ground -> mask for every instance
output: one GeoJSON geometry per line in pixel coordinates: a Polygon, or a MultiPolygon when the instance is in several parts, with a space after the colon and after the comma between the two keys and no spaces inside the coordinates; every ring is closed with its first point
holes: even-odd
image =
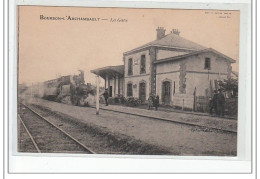
{"type": "MultiPolygon", "coordinates": [[[[162,121],[146,118],[148,117],[135,116],[127,114],[114,112],[106,110],[100,110],[99,115],[96,115],[96,110],[93,108],[78,107],[59,103],[52,102],[40,99],[35,99],[27,102],[43,106],[55,111],[71,116],[82,122],[97,126],[117,135],[119,134],[128,136],[141,141],[154,145],[162,147],[177,155],[201,155],[224,156],[232,156],[236,155],[237,147],[237,133],[233,132],[229,133],[229,132],[218,131],[205,127],[188,126],[171,122],[162,121]]],[[[236,129],[236,121],[234,120],[222,119],[214,117],[204,116],[200,116],[192,114],[188,114],[171,112],[163,112],[159,113],[142,109],[126,108],[114,106],[106,107],[101,105],[101,108],[112,108],[115,110],[123,110],[130,112],[154,116],[157,115],[170,120],[183,121],[189,121],[192,123],[205,124],[210,126],[214,126],[218,128],[224,128],[228,130],[235,131],[236,129]]]]}

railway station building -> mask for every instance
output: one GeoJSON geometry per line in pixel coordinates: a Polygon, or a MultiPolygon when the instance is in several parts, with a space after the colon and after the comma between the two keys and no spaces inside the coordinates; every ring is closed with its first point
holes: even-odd
{"type": "Polygon", "coordinates": [[[110,66],[93,70],[91,72],[102,77],[105,81],[105,88],[108,88],[110,96],[122,95],[126,97],[131,96],[138,98],[144,102],[148,99],[149,95],[159,95],[160,100],[160,104],[182,106],[189,108],[193,108],[194,102],[194,96],[212,96],[213,90],[217,88],[217,81],[230,78],[233,74],[231,64],[236,62],[235,60],[211,48],[208,48],[188,40],[180,36],[180,32],[176,29],[173,29],[167,36],[163,27],[156,28],[156,40],[136,48],[123,53],[123,60],[124,64],[119,66],[110,66]]]}

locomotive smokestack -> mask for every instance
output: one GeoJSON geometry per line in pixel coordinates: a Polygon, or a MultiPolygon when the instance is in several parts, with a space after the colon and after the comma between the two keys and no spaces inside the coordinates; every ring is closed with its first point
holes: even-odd
{"type": "Polygon", "coordinates": [[[80,76],[79,74],[80,78],[80,81],[83,83],[85,83],[84,76],[84,71],[82,70],[77,70],[80,71],[80,76]]]}

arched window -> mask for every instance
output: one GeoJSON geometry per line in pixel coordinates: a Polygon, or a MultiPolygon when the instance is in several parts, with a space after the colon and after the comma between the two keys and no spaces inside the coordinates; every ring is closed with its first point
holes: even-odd
{"type": "Polygon", "coordinates": [[[127,86],[127,96],[133,96],[133,88],[132,83],[128,83],[127,86]]]}

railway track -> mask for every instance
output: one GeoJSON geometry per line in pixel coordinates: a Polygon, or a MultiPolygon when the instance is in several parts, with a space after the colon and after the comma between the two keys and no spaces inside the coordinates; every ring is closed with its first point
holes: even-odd
{"type": "MultiPolygon", "coordinates": [[[[65,114],[49,110],[48,108],[42,108],[41,106],[33,105],[26,106],[28,107],[38,114],[62,129],[73,136],[79,141],[86,146],[92,149],[95,149],[95,153],[102,154],[148,154],[152,155],[171,154],[175,154],[175,152],[170,151],[166,148],[152,144],[147,143],[143,141],[137,140],[132,137],[127,136],[116,133],[110,131],[105,128],[90,124],[85,123],[65,114]]],[[[26,133],[24,128],[22,124],[18,126],[21,128],[19,135],[23,142],[17,141],[20,143],[19,148],[21,152],[38,152],[35,150],[31,150],[34,146],[30,139],[26,133]]],[[[20,114],[26,114],[32,112],[27,107],[23,106],[26,110],[20,108],[20,114]]],[[[65,152],[68,153],[74,153],[76,152],[70,151],[65,152]]],[[[37,139],[34,143],[38,144],[37,139]]],[[[42,138],[41,134],[38,135],[42,138]]],[[[32,131],[29,128],[28,131],[32,131]]],[[[39,147],[40,151],[41,149],[40,145],[39,147]]],[[[31,123],[34,121],[30,121],[31,123]]],[[[30,135],[34,136],[33,134],[30,135]]]]}
{"type": "Polygon", "coordinates": [[[30,138],[34,146],[38,153],[44,153],[48,152],[49,153],[56,152],[65,153],[69,152],[78,153],[82,153],[95,154],[95,152],[91,149],[80,142],[75,138],[65,131],[32,109],[28,106],[24,104],[20,104],[23,109],[24,110],[28,110],[21,115],[18,115],[18,119],[19,119],[26,132],[30,138]]]}

